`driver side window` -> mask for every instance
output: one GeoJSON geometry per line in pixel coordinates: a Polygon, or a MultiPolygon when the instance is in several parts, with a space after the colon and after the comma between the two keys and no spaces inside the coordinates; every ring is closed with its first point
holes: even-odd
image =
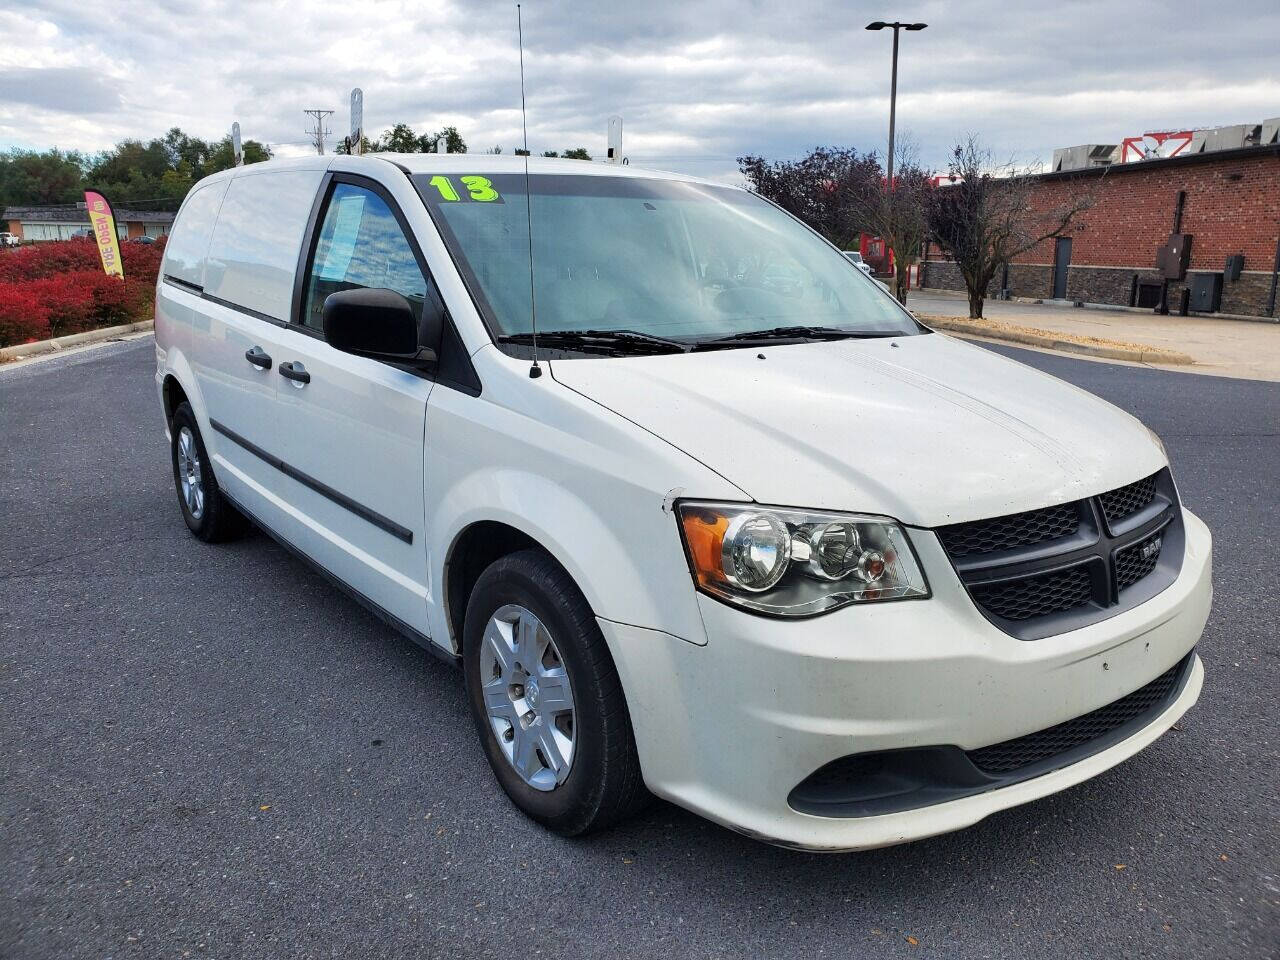
{"type": "Polygon", "coordinates": [[[332,190],[309,271],[301,321],[309,329],[321,331],[324,300],[331,294],[355,288],[379,288],[392,290],[407,298],[416,318],[421,321],[425,298],[437,296],[430,281],[423,275],[408,240],[387,203],[373,191],[352,184],[337,183],[332,190]]]}

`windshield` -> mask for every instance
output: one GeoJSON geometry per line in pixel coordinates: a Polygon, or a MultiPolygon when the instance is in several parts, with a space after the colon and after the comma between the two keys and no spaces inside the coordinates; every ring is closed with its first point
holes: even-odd
{"type": "MultiPolygon", "coordinates": [[[[538,333],[628,331],[690,344],[779,328],[827,328],[870,336],[910,335],[922,330],[887,293],[815,233],[770,204],[746,191],[666,180],[618,177],[531,174],[532,252],[538,333]]],[[[524,174],[484,176],[414,176],[414,180],[495,337],[519,337],[531,332],[529,244],[524,174]]]]}

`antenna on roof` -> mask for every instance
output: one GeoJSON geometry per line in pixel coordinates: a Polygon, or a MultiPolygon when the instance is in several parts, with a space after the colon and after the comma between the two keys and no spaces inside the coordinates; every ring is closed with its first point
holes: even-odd
{"type": "Polygon", "coordinates": [[[530,183],[528,166],[527,115],[525,103],[525,86],[523,60],[522,22],[521,5],[517,2],[518,39],[521,86],[522,122],[528,246],[531,307],[531,324],[533,359],[529,374],[529,378],[539,378],[542,372],[538,363],[537,332],[536,327],[536,299],[534,277],[530,183]]]}

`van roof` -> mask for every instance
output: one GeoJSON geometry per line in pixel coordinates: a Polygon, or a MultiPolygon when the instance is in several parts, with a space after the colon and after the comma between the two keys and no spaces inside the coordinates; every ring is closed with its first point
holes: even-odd
{"type": "MultiPolygon", "coordinates": [[[[467,173],[472,172],[523,173],[525,157],[516,155],[473,154],[411,154],[377,153],[369,156],[390,161],[407,169],[412,173],[467,173]]],[[[529,173],[596,176],[618,176],[713,183],[682,174],[636,167],[627,165],[559,158],[528,157],[529,173]]]]}
{"type": "MultiPolygon", "coordinates": [[[[438,173],[456,174],[485,173],[511,174],[524,172],[523,156],[476,153],[459,154],[377,153],[358,157],[336,154],[285,159],[275,159],[228,169],[205,179],[214,180],[287,169],[300,170],[324,170],[339,162],[342,169],[355,170],[362,165],[376,161],[393,163],[413,174],[438,173]]],[[[558,158],[528,157],[529,173],[544,174],[645,178],[697,183],[721,187],[731,187],[735,185],[676,173],[626,165],[558,158]]]]}

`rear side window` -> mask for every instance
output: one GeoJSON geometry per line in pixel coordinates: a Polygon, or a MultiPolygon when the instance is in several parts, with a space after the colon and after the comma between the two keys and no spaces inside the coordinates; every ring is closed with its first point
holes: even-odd
{"type": "Polygon", "coordinates": [[[216,217],[227,187],[227,180],[222,180],[197,187],[185,201],[175,221],[171,235],[165,248],[163,274],[198,285],[203,283],[203,263],[216,217]]]}
{"type": "Polygon", "coordinates": [[[324,174],[323,170],[293,170],[245,175],[232,179],[222,204],[209,249],[204,284],[205,292],[232,305],[282,321],[288,318],[291,307],[294,276],[303,235],[311,209],[324,174]]]}
{"type": "Polygon", "coordinates": [[[382,288],[401,293],[408,301],[420,321],[425,297],[436,295],[420,268],[409,242],[393,213],[384,200],[372,191],[352,184],[337,183],[328,202],[307,281],[302,323],[313,330],[321,331],[324,300],[333,293],[354,288],[382,288]]]}

